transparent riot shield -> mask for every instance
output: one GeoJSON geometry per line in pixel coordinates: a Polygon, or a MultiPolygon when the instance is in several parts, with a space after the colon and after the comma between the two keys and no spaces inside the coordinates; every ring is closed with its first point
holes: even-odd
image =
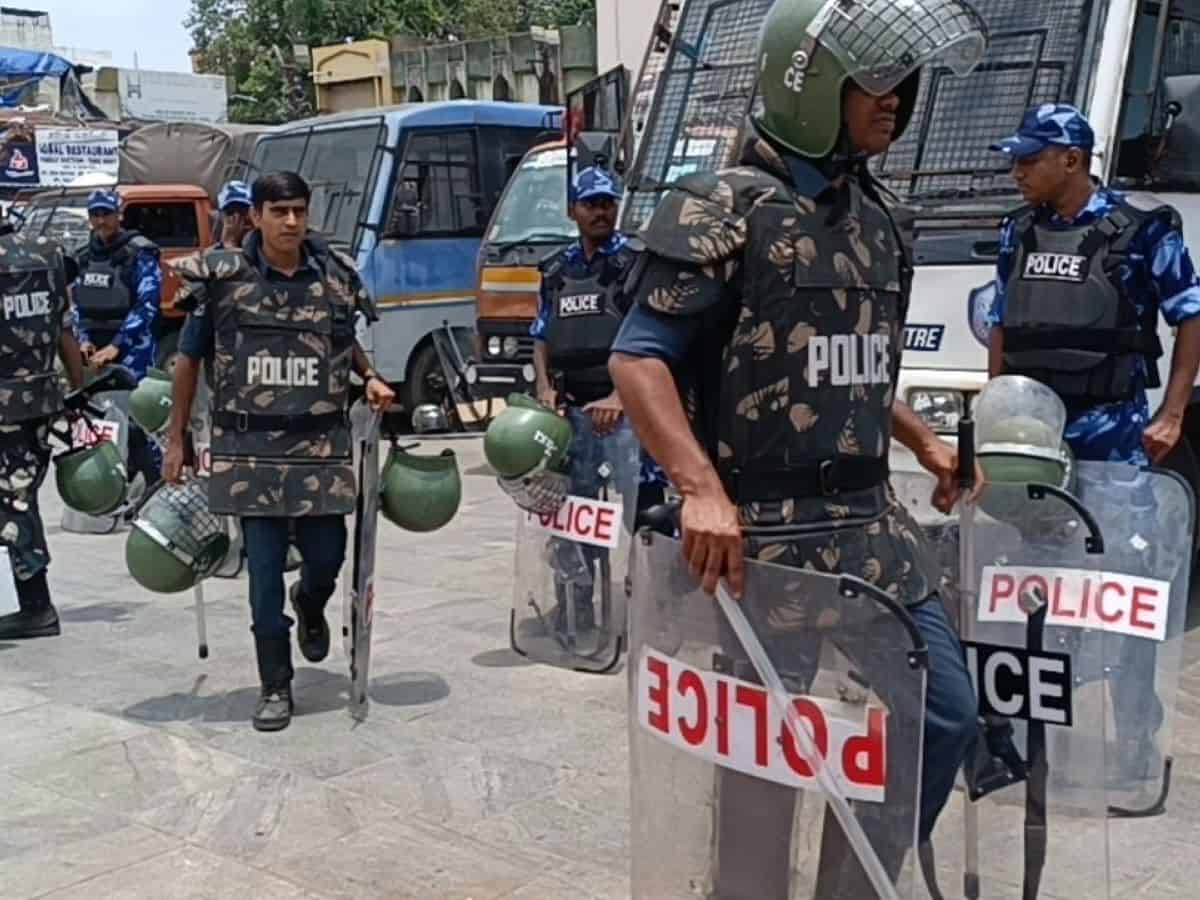
{"type": "Polygon", "coordinates": [[[768,695],[748,647],[739,640],[720,606],[690,577],[678,542],[644,530],[636,539],[631,574],[629,686],[630,701],[632,897],[653,900],[702,897],[711,900],[869,900],[880,896],[915,897],[920,878],[914,877],[923,734],[926,651],[909,615],[886,595],[855,578],[749,562],[744,597],[737,606],[785,688],[801,726],[807,729],[840,796],[846,800],[868,849],[856,851],[822,791],[793,731],[768,695]],[[875,890],[866,871],[881,864],[888,892],[875,890]]]}
{"type": "MultiPolygon", "coordinates": [[[[130,391],[111,391],[98,394],[91,400],[92,405],[104,410],[103,419],[76,419],[72,424],[71,435],[72,449],[92,446],[103,439],[113,441],[119,449],[123,460],[128,461],[129,418],[128,414],[130,391]]],[[[102,516],[92,516],[75,510],[64,505],[60,524],[64,531],[81,534],[108,534],[114,532],[122,522],[127,507],[121,506],[114,515],[102,516]]]]}
{"type": "Polygon", "coordinates": [[[919,503],[932,492],[933,480],[908,475],[895,486],[931,536],[942,539],[941,559],[958,582],[960,628],[980,707],[980,728],[974,757],[965,765],[962,791],[940,819],[929,864],[930,896],[961,887],[968,899],[1111,897],[1117,859],[1110,854],[1112,817],[1161,813],[1171,771],[1168,754],[1184,625],[1194,503],[1189,487],[1175,476],[1121,464],[1081,463],[1071,493],[1031,484],[988,484],[977,507],[964,505],[957,517],[942,517],[919,503]]]}
{"type": "Polygon", "coordinates": [[[512,649],[536,662],[582,671],[609,672],[615,668],[624,646],[626,625],[624,584],[635,515],[641,450],[627,422],[605,437],[594,434],[587,415],[571,413],[575,430],[570,459],[570,493],[554,513],[540,514],[519,510],[517,517],[513,609],[509,626],[512,649]]]}
{"type": "MultiPolygon", "coordinates": [[[[198,378],[189,421],[194,457],[194,472],[197,477],[207,480],[211,475],[211,390],[208,379],[207,364],[202,364],[198,378]]],[[[222,515],[221,520],[230,539],[230,548],[224,560],[214,573],[213,577],[232,579],[240,575],[244,566],[244,554],[242,532],[236,517],[222,515]]]]}

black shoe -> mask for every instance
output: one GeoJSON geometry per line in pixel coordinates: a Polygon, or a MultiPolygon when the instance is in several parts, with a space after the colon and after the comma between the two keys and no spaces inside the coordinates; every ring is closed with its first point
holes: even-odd
{"type": "Polygon", "coordinates": [[[30,639],[60,635],[61,631],[59,618],[54,605],[50,604],[36,612],[24,610],[0,617],[0,641],[30,639]]]}
{"type": "Polygon", "coordinates": [[[16,582],[20,611],[0,618],[0,640],[16,640],[55,636],[61,633],[58,614],[50,599],[48,584],[45,571],[41,571],[31,579],[16,582]]]}
{"type": "Polygon", "coordinates": [[[279,731],[289,726],[294,709],[291,687],[293,674],[289,636],[276,638],[256,638],[257,660],[262,689],[252,720],[254,728],[259,731],[279,731]]]}
{"type": "Polygon", "coordinates": [[[300,592],[300,581],[293,583],[289,591],[290,601],[297,618],[297,642],[305,659],[314,663],[322,661],[327,657],[330,647],[330,631],[323,612],[305,608],[305,599],[300,592]]]}
{"type": "Polygon", "coordinates": [[[256,707],[252,721],[254,729],[263,732],[273,732],[282,730],[289,727],[294,708],[290,685],[280,687],[268,687],[264,686],[256,707]]]}

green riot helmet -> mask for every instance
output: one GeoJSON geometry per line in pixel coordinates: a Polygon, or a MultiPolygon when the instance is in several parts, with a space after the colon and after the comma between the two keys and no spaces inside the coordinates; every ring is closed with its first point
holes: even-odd
{"type": "Polygon", "coordinates": [[[206,486],[203,480],[193,479],[183,484],[161,484],[142,505],[129,533],[126,544],[126,564],[131,575],[142,587],[153,592],[169,594],[188,590],[221,567],[229,550],[231,541],[222,519],[209,512],[206,486]]]}
{"type": "Polygon", "coordinates": [[[93,516],[108,516],[125,501],[128,481],[126,469],[120,451],[112,441],[104,440],[91,447],[80,447],[55,457],[55,475],[57,488],[64,503],[75,511],[93,516]]]}
{"type": "Polygon", "coordinates": [[[759,89],[764,107],[757,126],[774,140],[802,156],[820,160],[835,149],[843,124],[843,88],[849,80],[866,92],[879,97],[896,91],[901,99],[894,138],[900,137],[915,108],[920,68],[937,59],[960,76],[967,74],[981,61],[987,46],[987,29],[981,17],[963,0],[777,0],[765,19],[759,44],[759,89]]]}
{"type": "Polygon", "coordinates": [[[569,449],[573,435],[570,423],[550,409],[523,395],[510,395],[507,406],[490,424],[485,435],[484,450],[488,462],[497,472],[500,485],[522,509],[539,513],[554,512],[565,500],[571,483],[565,473],[569,449]]]}
{"type": "Polygon", "coordinates": [[[129,416],[148,434],[157,434],[167,425],[170,417],[172,402],[172,383],[170,377],[163,371],[156,369],[150,369],[147,375],[130,395],[129,402],[129,416]]]}
{"type": "Polygon", "coordinates": [[[406,530],[416,532],[430,532],[440,529],[452,520],[461,503],[462,485],[455,454],[448,449],[435,456],[419,456],[408,452],[407,448],[393,446],[388,456],[381,478],[380,512],[392,523],[406,530]]]}
{"type": "Polygon", "coordinates": [[[1002,521],[1015,521],[1024,514],[1029,502],[1026,484],[1044,484],[1068,491],[1073,488],[1074,460],[1063,438],[1067,415],[1062,400],[1049,387],[1023,376],[1006,375],[990,380],[975,402],[977,458],[987,483],[979,504],[986,513],[1002,521]]]}

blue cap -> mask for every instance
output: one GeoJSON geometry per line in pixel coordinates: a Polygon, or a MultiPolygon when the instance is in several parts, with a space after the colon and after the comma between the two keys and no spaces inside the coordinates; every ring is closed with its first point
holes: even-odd
{"type": "Polygon", "coordinates": [[[117,212],[120,207],[120,198],[118,193],[114,190],[97,189],[90,194],[87,201],[87,209],[89,213],[94,211],[117,212]]]}
{"type": "Polygon", "coordinates": [[[1074,147],[1089,151],[1094,147],[1095,139],[1093,129],[1080,111],[1069,104],[1044,104],[1027,111],[1016,134],[990,146],[991,150],[1005,153],[1014,159],[1023,159],[1038,154],[1050,146],[1074,147]]]}
{"type": "Polygon", "coordinates": [[[218,196],[218,209],[222,211],[232,205],[243,205],[247,207],[252,206],[252,196],[250,187],[243,181],[235,180],[227,183],[221,190],[218,196]]]}
{"type": "Polygon", "coordinates": [[[576,175],[572,184],[571,197],[571,202],[581,202],[602,197],[617,200],[621,198],[623,190],[619,180],[607,170],[594,165],[580,170],[576,175]]]}

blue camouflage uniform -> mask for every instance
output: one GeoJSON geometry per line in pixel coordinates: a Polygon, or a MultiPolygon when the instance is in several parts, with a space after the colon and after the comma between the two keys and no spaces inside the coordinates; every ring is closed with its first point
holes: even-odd
{"type": "MultiPolygon", "coordinates": [[[[1176,326],[1200,314],[1200,285],[1181,231],[1170,227],[1162,219],[1150,218],[1131,241],[1126,263],[1119,271],[1128,295],[1141,315],[1156,304],[1169,325],[1176,326]]],[[[1149,464],[1141,438],[1151,419],[1146,392],[1146,373],[1144,363],[1133,401],[1098,405],[1087,409],[1071,411],[1064,436],[1078,460],[1121,461],[1141,466],[1149,464]]],[[[1049,104],[1028,111],[1018,134],[992,147],[1016,160],[1034,154],[1052,145],[1091,149],[1095,140],[1091,127],[1078,111],[1064,104],[1049,104]]],[[[987,322],[989,328],[1003,324],[1006,299],[1005,286],[1011,274],[1019,239],[1013,219],[1005,221],[1001,231],[995,296],[987,322]]],[[[1070,222],[1050,211],[1047,222],[1049,228],[1079,227],[1102,218],[1120,203],[1122,194],[1100,184],[1083,210],[1070,222]]]]}
{"type": "MultiPolygon", "coordinates": [[[[137,252],[132,264],[124,270],[126,285],[135,301],[112,343],[122,352],[117,363],[130,368],[140,381],[155,364],[157,350],[157,341],[152,329],[160,311],[163,280],[158,250],[145,249],[137,252]]],[[[119,197],[113,191],[95,191],[89,198],[87,211],[100,210],[112,212],[119,208],[119,197]]],[[[80,343],[94,343],[81,323],[77,304],[72,304],[74,328],[80,343]]],[[[91,254],[104,254],[105,246],[93,235],[90,239],[85,252],[91,254]]]]}
{"type": "MultiPolygon", "coordinates": [[[[560,252],[564,275],[572,277],[586,277],[590,271],[605,259],[615,257],[629,245],[628,237],[615,230],[608,240],[598,248],[592,260],[586,257],[581,241],[576,240],[560,252]]],[[[577,174],[572,190],[572,202],[580,201],[604,195],[619,200],[619,184],[601,169],[587,168],[577,174]]],[[[540,290],[538,310],[529,332],[536,341],[544,341],[548,322],[552,313],[553,299],[544,281],[540,290]]],[[[643,452],[641,461],[640,484],[650,488],[663,488],[669,484],[666,474],[650,456],[643,452]]],[[[582,413],[577,411],[571,417],[573,426],[578,433],[580,426],[590,428],[589,424],[581,419],[582,413]]],[[[629,427],[626,420],[621,427],[629,427]]]]}
{"type": "MultiPolygon", "coordinates": [[[[1128,478],[1109,468],[1079,475],[1078,492],[1091,504],[1123,508],[1130,535],[1160,533],[1153,486],[1140,469],[1150,464],[1142,436],[1151,419],[1146,389],[1149,375],[1145,358],[1137,364],[1133,399],[1081,408],[1070,407],[1064,436],[1077,460],[1130,464],[1128,478]]],[[[1200,315],[1200,284],[1181,230],[1160,217],[1151,216],[1133,236],[1118,272],[1126,296],[1133,304],[1142,323],[1156,308],[1173,328],[1200,315]]],[[[1163,706],[1151,686],[1158,653],[1153,642],[1116,636],[1111,652],[1118,658],[1117,670],[1142,674],[1137,678],[1119,679],[1111,686],[1119,754],[1123,745],[1139,745],[1160,729],[1164,719],[1163,706]]],[[[1095,138],[1090,124],[1078,110],[1066,104],[1047,104],[1028,110],[1017,133],[991,147],[1015,160],[1029,158],[1052,146],[1093,149],[1095,138]]],[[[1007,286],[1021,238],[1011,217],[1002,226],[994,298],[987,321],[988,327],[1004,326],[1007,286]]],[[[1078,228],[1101,219],[1123,203],[1123,194],[1099,184],[1085,206],[1070,222],[1048,208],[1042,223],[1049,229],[1078,228]]],[[[1109,564],[1131,571],[1143,570],[1146,564],[1132,542],[1114,540],[1107,553],[1109,564]]],[[[1146,753],[1135,749],[1129,756],[1140,760],[1146,753]]],[[[1169,373],[1162,372],[1164,386],[1169,373]]]]}

